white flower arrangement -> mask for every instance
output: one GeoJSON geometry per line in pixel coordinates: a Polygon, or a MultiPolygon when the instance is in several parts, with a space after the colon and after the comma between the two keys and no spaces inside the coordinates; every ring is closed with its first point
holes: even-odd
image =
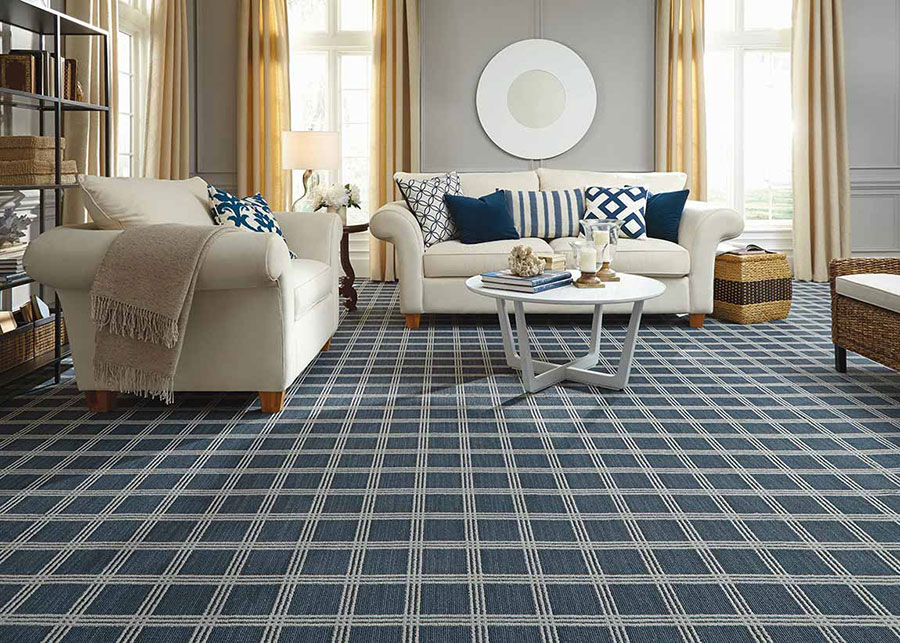
{"type": "Polygon", "coordinates": [[[311,193],[311,198],[314,210],[318,210],[324,207],[336,210],[349,207],[360,208],[360,191],[358,186],[353,184],[342,185],[334,184],[328,187],[318,186],[313,189],[311,193]]]}

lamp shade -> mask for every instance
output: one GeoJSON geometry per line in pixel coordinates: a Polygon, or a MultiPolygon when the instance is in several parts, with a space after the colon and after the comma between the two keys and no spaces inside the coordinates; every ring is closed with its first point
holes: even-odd
{"type": "Polygon", "coordinates": [[[341,168],[341,141],[339,132],[305,131],[300,132],[290,131],[284,131],[282,139],[282,160],[283,168],[287,170],[311,169],[316,170],[329,170],[341,168]]]}

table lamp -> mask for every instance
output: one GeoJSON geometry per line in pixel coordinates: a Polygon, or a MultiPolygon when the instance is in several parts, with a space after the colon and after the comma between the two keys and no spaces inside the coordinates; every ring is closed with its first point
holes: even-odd
{"type": "Polygon", "coordinates": [[[339,132],[307,131],[284,131],[282,137],[282,162],[284,170],[304,170],[303,179],[304,193],[291,205],[294,211],[298,205],[319,183],[319,178],[315,170],[335,170],[341,167],[341,141],[339,132]]]}

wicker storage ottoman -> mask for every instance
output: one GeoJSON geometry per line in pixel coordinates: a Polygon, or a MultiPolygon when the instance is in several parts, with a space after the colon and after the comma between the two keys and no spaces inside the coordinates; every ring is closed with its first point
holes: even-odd
{"type": "Polygon", "coordinates": [[[766,322],[785,318],[789,315],[792,298],[792,274],[785,253],[763,253],[741,254],[728,253],[717,256],[715,264],[714,297],[714,317],[720,320],[743,324],[766,322]]]}

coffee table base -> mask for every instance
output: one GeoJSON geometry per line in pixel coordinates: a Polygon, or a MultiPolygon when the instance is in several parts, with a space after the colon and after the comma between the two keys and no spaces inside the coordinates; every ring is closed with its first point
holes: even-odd
{"type": "Polygon", "coordinates": [[[588,354],[565,364],[555,364],[533,359],[523,302],[513,302],[516,321],[516,333],[514,338],[505,300],[497,299],[497,306],[507,363],[512,368],[520,371],[526,393],[535,393],[566,380],[614,390],[623,390],[628,384],[643,307],[643,301],[634,302],[630,321],[619,364],[615,373],[602,373],[591,370],[599,363],[603,310],[603,305],[595,305],[594,310],[590,345],[588,354]],[[518,342],[518,352],[516,348],[516,338],[518,342]]]}

